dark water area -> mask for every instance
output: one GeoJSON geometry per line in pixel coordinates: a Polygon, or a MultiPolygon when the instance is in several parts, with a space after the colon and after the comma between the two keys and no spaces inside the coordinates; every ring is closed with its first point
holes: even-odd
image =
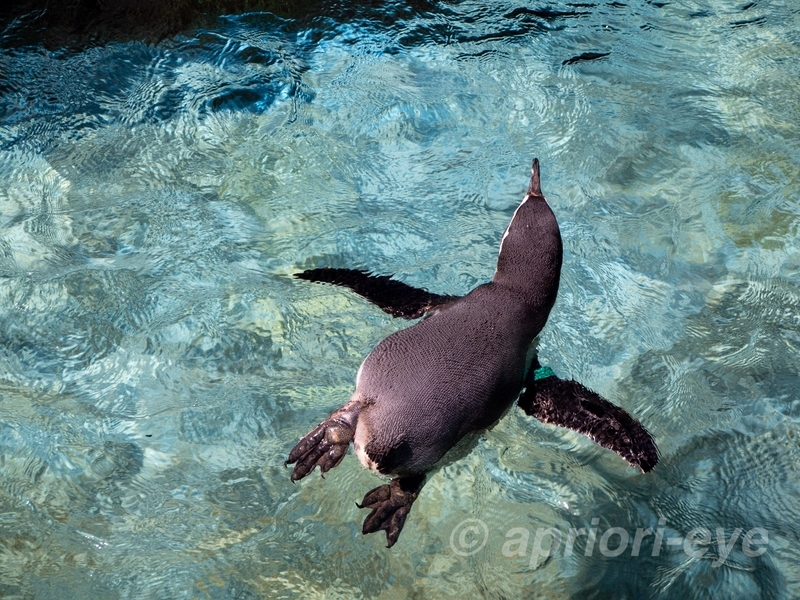
{"type": "Polygon", "coordinates": [[[0,594],[8,598],[516,598],[791,598],[799,596],[800,365],[800,9],[788,2],[632,2],[523,4],[466,2],[323,4],[299,16],[265,12],[226,16],[156,42],[112,39],[52,46],[41,41],[32,23],[6,27],[0,41],[0,594]],[[647,476],[575,433],[534,422],[515,407],[463,458],[434,473],[414,506],[398,543],[388,551],[381,535],[361,536],[363,493],[381,483],[350,454],[333,472],[292,484],[282,462],[299,437],[349,399],[362,358],[384,337],[405,326],[347,291],[297,280],[291,274],[318,266],[365,268],[441,294],[463,294],[492,276],[502,233],[524,193],[532,157],[541,160],[543,189],[562,227],[564,262],[559,298],[539,342],[539,358],[563,377],[574,377],[635,415],[653,432],[662,462],[647,476]]]}

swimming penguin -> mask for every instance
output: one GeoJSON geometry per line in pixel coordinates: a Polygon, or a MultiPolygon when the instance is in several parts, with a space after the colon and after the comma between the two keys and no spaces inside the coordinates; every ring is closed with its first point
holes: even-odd
{"type": "Polygon", "coordinates": [[[319,268],[296,274],[298,278],[348,287],[393,316],[409,319],[424,318],[412,326],[392,334],[379,343],[360,365],[352,398],[299,441],[291,451],[286,464],[294,464],[291,480],[298,481],[318,466],[323,474],[340,463],[351,442],[362,465],[392,479],[367,493],[359,507],[372,509],[361,528],[364,534],[385,530],[389,548],[396,542],[426,476],[463,437],[494,425],[516,399],[523,412],[544,422],[576,430],[648,473],[658,462],[658,450],[646,429],[627,413],[577,382],[559,379],[535,357],[527,358],[534,339],[544,326],[557,295],[562,261],[562,243],[556,218],[541,191],[538,159],[534,159],[528,190],[503,235],[494,278],[462,297],[436,295],[389,278],[351,269],[319,268]]]}

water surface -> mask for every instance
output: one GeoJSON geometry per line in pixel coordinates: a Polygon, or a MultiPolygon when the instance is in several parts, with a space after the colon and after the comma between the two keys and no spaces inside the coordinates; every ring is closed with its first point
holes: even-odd
{"type": "Polygon", "coordinates": [[[640,2],[523,4],[463,1],[409,6],[391,3],[346,9],[332,3],[329,15],[293,21],[259,13],[220,19],[215,29],[191,32],[158,45],[115,43],[84,49],[45,50],[4,35],[0,69],[0,595],[12,598],[275,598],[311,597],[788,598],[800,596],[799,463],[800,265],[800,12],[791,2],[640,2]],[[282,462],[297,439],[349,397],[360,361],[380,339],[406,325],[342,290],[295,280],[290,274],[312,266],[363,267],[444,294],[462,294],[492,276],[500,237],[524,191],[533,155],[542,161],[543,188],[560,222],[566,250],[559,298],[540,340],[540,358],[562,376],[576,378],[642,419],[661,447],[662,463],[646,477],[579,435],[533,422],[514,407],[468,456],[432,476],[395,547],[387,551],[381,534],[362,537],[358,500],[379,481],[350,456],[323,480],[315,475],[294,486],[282,462]],[[594,531],[544,557],[535,554],[536,536],[547,528],[594,531]],[[634,535],[651,528],[634,556],[634,535]]]}

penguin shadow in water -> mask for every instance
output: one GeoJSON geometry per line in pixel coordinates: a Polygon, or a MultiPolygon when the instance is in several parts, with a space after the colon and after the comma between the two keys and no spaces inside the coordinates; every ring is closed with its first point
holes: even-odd
{"type": "Polygon", "coordinates": [[[530,352],[534,339],[544,326],[557,295],[562,261],[562,243],[556,218],[541,191],[538,159],[534,159],[528,190],[502,237],[494,279],[461,297],[434,294],[388,277],[351,269],[317,268],[295,274],[297,278],[347,287],[395,317],[422,320],[383,339],[364,360],[357,373],[355,391],[350,400],[301,439],[291,451],[285,464],[294,464],[291,480],[297,482],[319,466],[323,474],[340,463],[351,442],[362,465],[392,480],[368,492],[358,507],[372,509],[361,528],[364,534],[385,530],[389,548],[397,541],[411,507],[430,472],[452,457],[451,448],[495,424],[516,399],[522,411],[540,421],[578,431],[647,473],[658,463],[658,451],[649,433],[634,417],[577,382],[558,378],[530,352]]]}

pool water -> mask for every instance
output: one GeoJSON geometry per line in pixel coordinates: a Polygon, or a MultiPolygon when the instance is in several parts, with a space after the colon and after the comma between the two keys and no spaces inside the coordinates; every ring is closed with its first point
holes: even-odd
{"type": "Polygon", "coordinates": [[[325,15],[292,20],[261,13],[221,18],[214,29],[191,32],[155,45],[113,42],[83,49],[50,49],[18,43],[13,31],[2,34],[0,78],[0,597],[23,598],[792,598],[800,591],[800,7],[780,0],[516,4],[465,2],[331,4],[325,15]],[[575,433],[537,423],[515,407],[464,457],[433,474],[412,510],[398,543],[387,551],[383,534],[361,536],[363,493],[381,483],[350,455],[323,480],[316,473],[293,486],[283,462],[297,439],[350,397],[359,363],[380,339],[407,325],[344,290],[292,279],[300,269],[322,266],[365,268],[441,294],[463,294],[492,276],[501,235],[523,195],[534,155],[541,160],[543,189],[559,220],[565,245],[560,295],[538,345],[541,362],[605,395],[644,422],[660,446],[661,464],[647,476],[575,433]]]}

